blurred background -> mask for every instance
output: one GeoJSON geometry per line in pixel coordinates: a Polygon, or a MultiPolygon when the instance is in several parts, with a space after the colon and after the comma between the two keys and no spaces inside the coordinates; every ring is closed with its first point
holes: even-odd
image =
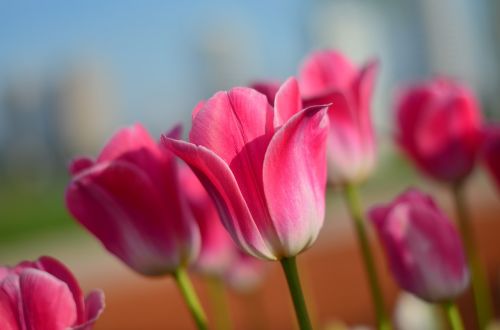
{"type": "MultiPolygon", "coordinates": [[[[371,202],[388,200],[410,183],[434,189],[445,206],[450,203],[443,189],[418,179],[411,168],[394,149],[390,140],[393,96],[399,85],[441,74],[458,78],[471,86],[479,97],[487,121],[500,120],[500,2],[493,0],[445,0],[395,1],[344,0],[340,1],[260,0],[238,2],[226,0],[198,1],[59,1],[0,1],[0,262],[9,264],[51,253],[69,264],[85,287],[104,287],[108,294],[108,309],[97,329],[137,329],[186,328],[191,326],[177,293],[167,279],[151,281],[134,274],[109,255],[67,215],[64,205],[64,188],[68,181],[66,166],[70,158],[79,154],[94,155],[118,127],[140,121],[158,137],[179,121],[188,129],[191,110],[199,100],[207,98],[217,91],[263,79],[283,80],[296,73],[303,58],[312,50],[329,47],[341,50],[359,64],[374,56],[382,63],[373,105],[381,152],[377,176],[364,187],[364,196],[371,202]],[[131,312],[144,305],[142,314],[131,312]]],[[[310,290],[318,301],[318,321],[324,325],[338,318],[352,324],[372,322],[371,308],[346,212],[334,192],[330,191],[327,224],[320,243],[303,258],[310,266],[307,275],[315,285],[310,290]],[[319,265],[327,263],[330,275],[319,265]]],[[[476,202],[473,211],[478,219],[484,258],[499,261],[499,249],[491,233],[498,233],[499,200],[483,175],[477,172],[470,194],[476,202]]],[[[279,286],[263,285],[262,292],[282,292],[262,305],[270,319],[278,303],[285,320],[290,316],[287,292],[278,269],[273,269],[270,276],[279,286]]],[[[396,300],[396,288],[387,276],[384,263],[379,261],[390,303],[396,300]]],[[[235,318],[244,318],[245,303],[234,294],[235,318]]],[[[288,327],[292,325],[276,321],[273,328],[288,327]]]]}

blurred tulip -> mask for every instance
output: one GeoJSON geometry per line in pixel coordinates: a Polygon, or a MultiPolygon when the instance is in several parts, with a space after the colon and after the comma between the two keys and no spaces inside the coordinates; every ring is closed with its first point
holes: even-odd
{"type": "Polygon", "coordinates": [[[494,180],[497,188],[500,192],[500,126],[486,128],[484,144],[483,153],[484,160],[486,167],[494,180]]]}
{"type": "Polygon", "coordinates": [[[323,223],[324,215],[326,172],[325,150],[328,125],[325,107],[313,107],[302,111],[297,82],[292,78],[282,85],[276,96],[273,109],[264,95],[250,88],[235,88],[227,92],[219,92],[203,104],[193,116],[193,123],[190,135],[190,143],[166,137],[162,140],[165,145],[193,168],[200,180],[214,199],[225,227],[239,246],[249,254],[263,259],[276,260],[297,255],[311,245],[315,240],[323,223]]]}
{"type": "Polygon", "coordinates": [[[26,329],[36,329],[59,330],[67,329],[80,330],[90,330],[104,309],[104,295],[100,290],[92,291],[85,299],[77,281],[66,267],[58,261],[49,257],[42,257],[34,262],[25,261],[14,267],[0,267],[0,321],[1,329],[9,330],[26,329]]]}
{"type": "Polygon", "coordinates": [[[430,197],[416,190],[412,189],[399,196],[392,202],[387,205],[375,207],[370,211],[369,215],[374,224],[381,242],[385,249],[389,265],[396,280],[402,288],[429,302],[443,302],[452,300],[465,291],[469,283],[469,274],[461,241],[455,228],[443,212],[436,205],[430,197]]]}
{"type": "Polygon", "coordinates": [[[481,114],[475,98],[470,90],[454,81],[439,78],[408,88],[400,94],[396,106],[396,139],[398,144],[423,172],[439,181],[455,183],[460,181],[469,175],[472,171],[481,141],[481,114]]]}
{"type": "Polygon", "coordinates": [[[420,299],[409,293],[402,292],[397,299],[395,308],[394,309],[394,322],[397,330],[420,330],[424,329],[429,330],[438,330],[443,329],[443,323],[440,317],[439,310],[435,308],[435,306],[420,299]]]}
{"type": "MultiPolygon", "coordinates": [[[[178,268],[187,264],[197,256],[199,251],[199,231],[179,181],[177,164],[174,155],[157,144],[140,124],[119,130],[106,145],[95,162],[85,157],[73,161],[70,168],[73,177],[66,191],[66,204],[71,214],[85,227],[102,242],[107,249],[136,271],[146,275],[160,275],[173,272],[178,268]]],[[[175,129],[170,135],[176,136],[180,134],[179,129],[175,129]]]]}
{"type": "Polygon", "coordinates": [[[328,180],[333,184],[358,183],[371,174],[375,166],[376,158],[376,146],[371,117],[371,101],[378,65],[377,61],[371,61],[359,69],[354,67],[352,63],[339,52],[332,50],[324,50],[312,53],[304,62],[300,68],[299,79],[304,106],[327,104],[332,103],[335,110],[329,112],[330,125],[327,156],[328,166],[328,180]]]}

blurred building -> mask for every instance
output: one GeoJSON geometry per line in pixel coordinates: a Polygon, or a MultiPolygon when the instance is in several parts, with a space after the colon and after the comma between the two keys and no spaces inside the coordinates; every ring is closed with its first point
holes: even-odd
{"type": "Polygon", "coordinates": [[[1,169],[11,176],[37,177],[51,175],[60,175],[60,170],[64,168],[69,158],[76,153],[95,153],[110,134],[115,123],[116,108],[114,107],[110,81],[97,65],[90,65],[86,63],[75,65],[64,71],[56,78],[52,78],[20,74],[7,79],[0,97],[4,111],[3,140],[0,156],[1,169]]]}

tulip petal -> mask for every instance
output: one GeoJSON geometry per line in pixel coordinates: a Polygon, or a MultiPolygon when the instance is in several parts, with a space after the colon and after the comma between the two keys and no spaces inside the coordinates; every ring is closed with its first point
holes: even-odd
{"type": "Polygon", "coordinates": [[[207,101],[203,109],[199,111],[193,122],[193,126],[190,133],[190,143],[203,146],[212,151],[225,161],[229,166],[243,197],[247,204],[253,219],[261,231],[266,230],[265,236],[269,235],[270,240],[276,240],[276,235],[272,230],[272,225],[262,186],[262,164],[269,141],[274,132],[273,121],[273,111],[265,96],[250,88],[235,88],[227,92],[219,92],[207,101]]]}
{"type": "Polygon", "coordinates": [[[20,304],[20,300],[18,292],[19,284],[19,280],[17,275],[12,275],[4,278],[2,282],[0,282],[0,325],[2,325],[2,329],[9,330],[25,330],[21,323],[22,315],[22,305],[20,304]]]}
{"type": "Polygon", "coordinates": [[[265,95],[270,105],[273,106],[274,104],[276,94],[280,88],[281,84],[279,81],[257,81],[249,85],[249,87],[265,95]]]}
{"type": "Polygon", "coordinates": [[[63,282],[48,274],[42,271],[34,269],[26,269],[20,274],[19,279],[20,296],[24,310],[24,321],[27,329],[46,330],[65,329],[73,325],[76,321],[77,317],[77,313],[73,296],[67,285],[63,282]]]}
{"type": "Polygon", "coordinates": [[[274,104],[275,113],[274,114],[274,125],[276,128],[283,125],[285,123],[295,114],[302,110],[302,103],[298,83],[296,79],[292,77],[287,80],[279,89],[276,94],[274,104]]]}
{"type": "Polygon", "coordinates": [[[275,258],[263,238],[258,228],[255,223],[239,188],[235,178],[228,165],[216,154],[203,146],[197,146],[192,143],[171,139],[167,137],[162,137],[162,141],[165,146],[190,166],[214,201],[222,221],[225,227],[231,235],[234,241],[243,249],[254,256],[271,260],[275,258]]]}
{"type": "Polygon", "coordinates": [[[294,256],[309,246],[315,239],[323,223],[324,218],[326,175],[326,140],[328,132],[328,120],[326,114],[328,107],[312,107],[299,112],[277,131],[270,143],[265,157],[263,169],[264,189],[270,212],[281,246],[281,257],[294,256]]]}
{"type": "Polygon", "coordinates": [[[157,149],[156,142],[151,137],[145,128],[140,124],[135,124],[135,125],[119,130],[106,144],[97,159],[97,162],[103,162],[113,160],[123,155],[135,150],[139,150],[143,148],[150,149],[157,149]]]}
{"type": "Polygon", "coordinates": [[[161,274],[172,271],[174,266],[180,263],[176,237],[179,233],[180,220],[184,217],[180,202],[173,193],[170,199],[164,200],[150,176],[137,166],[126,162],[115,161],[97,165],[83,175],[73,179],[66,191],[66,200],[67,206],[73,216],[100,240],[109,251],[116,255],[137,271],[151,275],[161,274]]]}
{"type": "Polygon", "coordinates": [[[105,306],[104,299],[104,293],[100,290],[94,290],[88,294],[85,300],[85,322],[71,329],[76,330],[91,330],[94,324],[103,312],[105,306]]]}
{"type": "Polygon", "coordinates": [[[91,158],[87,157],[79,157],[72,160],[69,166],[69,171],[72,176],[74,176],[87,169],[91,167],[94,163],[94,162],[91,158]]]}
{"type": "Polygon", "coordinates": [[[47,272],[67,284],[73,296],[75,303],[77,315],[77,323],[82,323],[85,319],[85,314],[84,299],[83,294],[77,280],[73,275],[62,263],[55,259],[47,256],[43,256],[34,263],[34,267],[47,272]]]}
{"type": "Polygon", "coordinates": [[[370,109],[371,111],[371,102],[375,81],[377,75],[379,64],[377,60],[371,60],[361,70],[353,83],[353,99],[356,104],[355,108],[358,112],[357,117],[360,129],[359,134],[362,134],[365,139],[372,139],[373,131],[372,127],[370,109]]]}
{"type": "Polygon", "coordinates": [[[356,75],[356,69],[348,59],[339,52],[328,50],[314,52],[306,59],[302,65],[299,74],[300,88],[303,96],[307,98],[327,92],[331,89],[339,89],[343,90],[349,88],[351,83],[356,75]]]}

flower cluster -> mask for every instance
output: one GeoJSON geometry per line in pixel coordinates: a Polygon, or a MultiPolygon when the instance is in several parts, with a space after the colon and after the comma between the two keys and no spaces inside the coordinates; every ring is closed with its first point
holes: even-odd
{"type": "MultiPolygon", "coordinates": [[[[395,142],[414,164],[427,175],[451,188],[457,201],[459,231],[447,214],[440,209],[430,196],[414,188],[407,190],[389,203],[373,206],[365,217],[357,190],[358,185],[369,179],[377,163],[376,136],[371,117],[371,101],[379,68],[377,59],[358,67],[337,50],[316,51],[303,61],[296,76],[282,83],[264,80],[251,85],[218,92],[194,107],[188,140],[181,139],[181,126],[176,126],[156,141],[140,123],[121,129],[109,140],[96,158],[77,157],[70,164],[71,179],[66,190],[66,205],[71,215],[102,243],[103,247],[136,272],[148,276],[171,276],[179,286],[198,328],[207,329],[207,320],[187,276],[187,270],[220,281],[235,289],[247,290],[263,280],[267,261],[280,262],[284,272],[301,329],[310,329],[311,325],[296,266],[296,256],[313,246],[321,230],[325,216],[325,196],[328,183],[344,194],[360,243],[361,259],[368,278],[379,329],[391,329],[391,324],[378,280],[377,268],[367,239],[371,223],[384,249],[394,278],[401,288],[428,302],[443,304],[451,317],[453,326],[459,324],[453,301],[467,290],[471,278],[474,291],[487,300],[489,295],[483,291],[480,265],[477,260],[463,197],[463,188],[479,158],[500,187],[500,130],[496,127],[485,127],[475,96],[464,84],[440,77],[400,90],[395,105],[395,142]]],[[[78,283],[64,266],[54,259],[44,257],[34,262],[24,262],[12,268],[0,268],[0,323],[10,329],[90,329],[104,308],[103,294],[95,290],[84,299],[78,283]]],[[[476,302],[481,327],[490,321],[488,301],[476,302]]]]}

